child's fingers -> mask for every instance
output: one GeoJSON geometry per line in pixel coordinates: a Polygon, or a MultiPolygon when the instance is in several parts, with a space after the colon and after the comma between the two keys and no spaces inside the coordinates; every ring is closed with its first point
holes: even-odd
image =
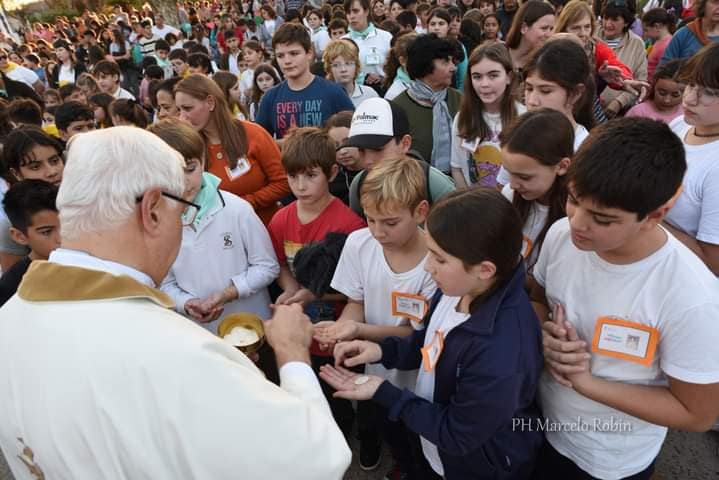
{"type": "Polygon", "coordinates": [[[547,321],[542,324],[542,328],[543,332],[549,333],[552,337],[559,339],[565,339],[566,331],[562,325],[563,324],[558,324],[553,321],[547,321]]]}
{"type": "Polygon", "coordinates": [[[581,351],[586,349],[586,344],[583,340],[568,341],[555,338],[548,334],[543,333],[543,346],[547,349],[560,352],[574,352],[581,351]]]}
{"type": "Polygon", "coordinates": [[[585,362],[591,358],[589,354],[585,352],[573,353],[568,353],[560,352],[553,350],[549,349],[545,349],[544,352],[545,357],[559,363],[567,365],[576,365],[585,362]]]}
{"type": "Polygon", "coordinates": [[[549,358],[545,358],[545,361],[557,372],[564,375],[571,374],[584,373],[587,369],[586,364],[580,365],[573,365],[561,363],[549,358]]]}
{"type": "Polygon", "coordinates": [[[549,367],[548,370],[553,379],[562,385],[567,387],[569,388],[573,388],[573,386],[571,382],[567,380],[564,376],[555,371],[553,368],[549,367]]]}
{"type": "Polygon", "coordinates": [[[565,327],[567,331],[567,339],[571,342],[580,341],[579,337],[577,333],[576,329],[572,323],[568,321],[565,322],[565,327]]]}

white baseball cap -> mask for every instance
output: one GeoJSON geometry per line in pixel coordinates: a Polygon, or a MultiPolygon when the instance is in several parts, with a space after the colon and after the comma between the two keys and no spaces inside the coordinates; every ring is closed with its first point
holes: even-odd
{"type": "Polygon", "coordinates": [[[408,118],[403,108],[382,98],[376,97],[363,101],[356,109],[353,115],[348,137],[342,145],[344,147],[354,147],[377,150],[382,149],[392,138],[399,138],[410,133],[408,118]]]}

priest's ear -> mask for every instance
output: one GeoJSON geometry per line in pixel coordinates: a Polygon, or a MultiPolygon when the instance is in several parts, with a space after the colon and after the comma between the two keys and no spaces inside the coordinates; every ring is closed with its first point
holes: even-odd
{"type": "Polygon", "coordinates": [[[11,226],[10,229],[10,235],[13,241],[18,244],[25,246],[29,246],[29,241],[27,235],[20,230],[16,228],[11,226]]]}

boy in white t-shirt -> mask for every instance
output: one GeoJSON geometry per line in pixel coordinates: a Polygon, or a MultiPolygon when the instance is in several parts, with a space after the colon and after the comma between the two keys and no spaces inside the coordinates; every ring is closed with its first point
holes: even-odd
{"type": "MultiPolygon", "coordinates": [[[[436,289],[436,284],[424,268],[428,253],[425,238],[419,227],[425,221],[428,209],[424,170],[415,159],[400,157],[384,162],[370,171],[361,187],[361,203],[367,217],[368,228],[352,232],[346,241],[331,284],[332,288],[348,297],[348,303],[337,322],[323,322],[316,325],[316,338],[322,345],[359,338],[378,342],[389,336],[408,336],[415,329],[423,328],[422,322],[428,303],[436,289]]],[[[359,418],[361,442],[360,465],[365,469],[373,469],[379,462],[379,444],[376,431],[363,421],[363,407],[380,408],[369,402],[360,402],[359,418]]],[[[408,437],[402,423],[381,424],[382,435],[392,449],[398,468],[404,472],[410,471],[408,437]]],[[[366,366],[366,373],[381,376],[401,388],[414,389],[417,371],[386,370],[379,364],[366,366]]],[[[383,423],[386,412],[376,411],[376,423],[383,423]]]]}
{"type": "Polygon", "coordinates": [[[714,352],[719,339],[719,283],[699,259],[660,225],[676,199],[686,167],[682,144],[665,123],[633,118],[612,121],[595,129],[577,153],[568,173],[569,198],[566,218],[555,223],[548,232],[533,273],[538,284],[532,292],[543,327],[547,368],[540,382],[539,397],[546,421],[544,425],[547,442],[538,462],[536,478],[650,479],[668,427],[692,431],[709,430],[719,414],[719,357],[714,352]],[[548,306],[553,308],[552,320],[548,320],[548,306]]]}

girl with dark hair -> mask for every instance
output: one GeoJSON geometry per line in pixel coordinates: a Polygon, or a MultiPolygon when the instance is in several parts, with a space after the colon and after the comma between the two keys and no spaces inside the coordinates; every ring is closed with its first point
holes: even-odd
{"type": "Polygon", "coordinates": [[[250,91],[250,118],[253,122],[262,97],[269,89],[282,82],[275,68],[268,64],[261,64],[256,68],[253,80],[253,85],[250,91]]]}
{"type": "Polygon", "coordinates": [[[419,437],[414,460],[421,472],[411,478],[455,480],[473,478],[529,478],[543,437],[537,429],[512,428],[518,420],[530,426],[539,420],[534,398],[543,366],[540,325],[533,311],[525,289],[525,265],[520,259],[522,240],[522,222],[513,206],[496,190],[477,188],[450,193],[432,208],[426,222],[426,241],[430,252],[425,267],[439,287],[424,318],[425,329],[415,330],[407,337],[388,337],[379,344],[360,340],[338,343],[334,350],[336,368],[328,365],[321,368],[320,377],[337,390],[335,397],[358,400],[372,400],[388,410],[392,418],[401,420],[405,427],[419,437]],[[377,376],[356,374],[348,368],[380,361],[385,368],[420,369],[414,391],[402,390],[377,376]]]}
{"type": "Polygon", "coordinates": [[[527,263],[529,273],[536,262],[545,236],[551,225],[557,220],[566,216],[567,186],[564,178],[573,155],[574,130],[567,117],[558,111],[545,108],[526,113],[519,117],[503,131],[500,137],[502,150],[502,165],[509,175],[510,182],[502,188],[502,194],[510,201],[517,210],[523,223],[523,242],[522,255],[527,263]]]}
{"type": "Polygon", "coordinates": [[[242,46],[242,59],[247,67],[243,70],[240,76],[240,83],[239,87],[242,98],[246,100],[249,95],[253,84],[254,72],[258,66],[262,64],[266,59],[266,51],[260,42],[253,40],[247,40],[242,46]]]}
{"type": "Polygon", "coordinates": [[[145,128],[149,125],[147,113],[140,105],[137,101],[130,99],[116,99],[110,104],[109,111],[113,126],[135,126],[139,128],[145,128]]]}
{"type": "Polygon", "coordinates": [[[115,99],[110,94],[104,93],[98,93],[89,97],[88,96],[89,105],[93,110],[96,124],[98,128],[107,128],[113,126],[112,119],[110,113],[110,105],[115,99]]]}
{"type": "Polygon", "coordinates": [[[514,17],[511,27],[507,35],[505,44],[509,50],[515,72],[520,78],[523,69],[532,51],[542,45],[552,34],[555,23],[555,10],[551,4],[535,0],[531,0],[521,5],[514,17]]]}
{"type": "Polygon", "coordinates": [[[513,92],[514,77],[509,53],[504,45],[496,43],[481,46],[472,53],[469,60],[469,70],[459,110],[453,121],[452,130],[453,134],[452,143],[451,172],[456,184],[460,187],[471,185],[496,188],[497,178],[501,165],[499,136],[504,126],[508,125],[516,116],[526,111],[525,107],[517,102],[513,92]]]}
{"type": "Polygon", "coordinates": [[[678,72],[683,64],[682,60],[673,60],[661,66],[656,70],[649,94],[645,101],[634,106],[627,112],[626,117],[644,117],[662,121],[669,123],[677,117],[683,114],[683,110],[681,105],[684,86],[677,81],[678,72]]]}
{"type": "Polygon", "coordinates": [[[56,40],[53,45],[58,62],[54,67],[51,73],[49,84],[50,88],[58,88],[69,83],[76,83],[79,76],[86,71],[85,65],[81,63],[76,62],[74,55],[73,48],[66,40],[56,40]]]}
{"type": "MultiPolygon", "coordinates": [[[[3,177],[9,186],[21,180],[42,180],[57,186],[61,183],[64,169],[63,148],[60,142],[37,127],[22,127],[8,134],[4,141],[2,160],[3,177]]],[[[2,209],[0,209],[0,266],[3,272],[7,272],[14,264],[28,254],[27,248],[14,242],[9,233],[10,223],[2,209]]],[[[8,188],[1,188],[2,196],[8,188]]]]}
{"type": "Polygon", "coordinates": [[[575,134],[574,145],[575,151],[588,135],[588,129],[594,126],[592,111],[592,99],[594,84],[588,60],[583,48],[572,39],[557,39],[546,43],[530,57],[525,69],[525,97],[527,109],[531,111],[544,107],[557,110],[564,114],[573,125],[575,134]]]}
{"type": "Polygon", "coordinates": [[[663,8],[655,8],[646,12],[642,17],[642,22],[644,37],[652,41],[653,43],[649,51],[647,60],[648,66],[648,80],[651,84],[654,73],[662,58],[667,47],[671,41],[676,26],[677,18],[673,11],[671,12],[663,8]]]}
{"type": "Polygon", "coordinates": [[[482,28],[482,44],[488,44],[495,43],[500,41],[499,37],[499,33],[501,28],[501,23],[497,14],[493,13],[488,13],[482,20],[481,26],[482,28]]]}
{"type": "Polygon", "coordinates": [[[240,121],[235,118],[221,89],[212,79],[200,74],[192,74],[178,83],[175,88],[175,102],[180,111],[180,117],[188,122],[203,135],[207,146],[207,169],[221,179],[220,187],[241,197],[249,202],[266,225],[278,208],[278,202],[290,192],[286,174],[280,161],[280,152],[275,142],[265,129],[255,123],[240,121]]]}

